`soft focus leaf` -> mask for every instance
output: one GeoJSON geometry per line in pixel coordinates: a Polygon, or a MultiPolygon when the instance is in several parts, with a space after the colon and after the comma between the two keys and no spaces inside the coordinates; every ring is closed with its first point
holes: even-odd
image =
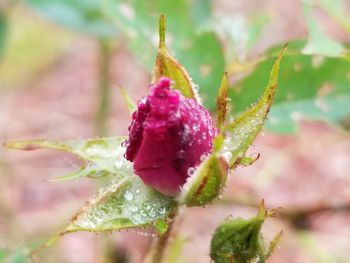
{"type": "Polygon", "coordinates": [[[60,28],[54,27],[51,23],[47,23],[41,19],[30,14],[21,8],[15,8],[6,14],[7,21],[6,36],[6,48],[3,52],[1,59],[0,76],[0,86],[3,88],[9,88],[19,86],[24,87],[28,87],[28,80],[34,79],[46,70],[64,54],[71,45],[73,36],[60,28]],[[47,35],[51,37],[42,37],[47,35]]]}
{"type": "Polygon", "coordinates": [[[123,87],[119,86],[119,88],[123,97],[124,100],[128,108],[130,114],[131,114],[136,111],[137,108],[136,105],[128,94],[123,87]]]}
{"type": "Polygon", "coordinates": [[[10,262],[13,263],[28,263],[32,262],[28,257],[29,250],[27,249],[19,249],[15,251],[11,257],[10,262]]]}
{"type": "Polygon", "coordinates": [[[125,137],[112,137],[110,138],[100,138],[84,140],[75,140],[62,142],[58,141],[38,140],[33,141],[15,142],[7,143],[6,146],[12,148],[22,150],[34,150],[42,148],[49,148],[75,154],[83,161],[83,165],[81,169],[69,175],[57,178],[56,180],[67,180],[85,176],[90,177],[99,177],[111,174],[115,175],[121,178],[125,176],[129,176],[132,171],[132,165],[123,156],[125,149],[121,144],[125,139],[125,137]]]}
{"type": "Polygon", "coordinates": [[[225,73],[221,82],[218,95],[217,98],[217,126],[220,130],[226,119],[227,107],[227,102],[228,82],[228,78],[227,73],[225,73]]]}
{"type": "Polygon", "coordinates": [[[226,126],[223,131],[225,136],[224,148],[223,150],[231,153],[230,166],[233,167],[238,159],[244,156],[247,150],[254,140],[260,131],[269,112],[276,92],[278,82],[279,66],[282,56],[286,49],[286,46],[285,46],[274,63],[274,64],[270,73],[270,78],[264,93],[260,100],[254,105],[240,115],[231,123],[226,126]]]}
{"type": "MultiPolygon", "coordinates": [[[[334,125],[338,125],[341,120],[350,114],[350,109],[349,105],[350,101],[349,76],[350,68],[349,58],[328,58],[317,56],[306,56],[300,54],[300,49],[304,43],[298,42],[289,43],[289,52],[284,56],[283,63],[283,74],[280,75],[279,84],[282,87],[277,94],[267,122],[265,128],[274,132],[289,133],[297,131],[297,122],[304,119],[317,120],[322,120],[334,125]]],[[[251,75],[242,80],[239,84],[229,91],[229,96],[233,102],[233,109],[236,113],[244,111],[246,106],[253,103],[253,99],[261,94],[260,83],[267,81],[266,73],[274,59],[269,58],[258,65],[251,75]]]]}
{"type": "Polygon", "coordinates": [[[29,249],[25,248],[18,248],[15,250],[10,252],[10,251],[0,248],[0,263],[28,263],[33,262],[28,258],[29,249]]]}
{"type": "Polygon", "coordinates": [[[203,99],[205,107],[214,112],[216,104],[215,98],[218,92],[218,85],[220,82],[225,69],[225,62],[222,47],[216,35],[212,32],[207,32],[192,37],[188,40],[190,44],[186,47],[180,50],[176,49],[175,52],[176,57],[186,68],[189,74],[196,84],[198,84],[200,94],[203,99]]]}
{"type": "Polygon", "coordinates": [[[212,201],[220,195],[225,184],[227,179],[228,167],[225,159],[214,153],[206,158],[195,171],[193,175],[190,176],[185,184],[182,189],[179,199],[179,204],[185,204],[188,206],[193,206],[204,205],[212,201]]]}
{"type": "Polygon", "coordinates": [[[273,216],[274,212],[273,210],[267,211],[262,204],[260,209],[258,215],[250,219],[245,219],[239,218],[235,219],[229,218],[227,219],[217,227],[211,241],[210,256],[215,263],[229,263],[233,262],[238,263],[264,263],[271,254],[281,235],[281,232],[275,237],[273,241],[267,249],[265,247],[263,238],[261,232],[262,225],[267,218],[273,216]]]}
{"type": "Polygon", "coordinates": [[[162,219],[168,218],[172,213],[176,207],[176,203],[173,198],[164,195],[148,187],[136,176],[132,176],[124,179],[117,184],[113,184],[101,190],[99,194],[91,198],[85,207],[82,208],[71,220],[68,226],[64,229],[60,235],[77,231],[88,231],[97,232],[115,230],[138,227],[145,227],[150,226],[162,219]]]}
{"type": "Polygon", "coordinates": [[[3,263],[8,252],[1,248],[0,249],[0,263],[3,263]]]}
{"type": "Polygon", "coordinates": [[[7,31],[7,20],[5,15],[0,9],[0,59],[2,56],[3,52],[5,48],[6,35],[7,31]]]}
{"type": "MultiPolygon", "coordinates": [[[[155,54],[155,49],[158,42],[155,26],[157,22],[156,18],[160,14],[164,14],[167,20],[167,42],[170,52],[186,69],[194,82],[199,85],[201,94],[204,98],[205,105],[213,111],[215,108],[215,101],[211,99],[217,94],[217,88],[225,68],[225,60],[220,42],[212,29],[204,30],[200,21],[206,20],[206,16],[211,15],[208,1],[205,3],[191,3],[196,6],[196,10],[191,9],[189,2],[184,0],[170,1],[157,0],[155,1],[143,1],[131,0],[126,3],[121,3],[116,0],[103,0],[105,13],[115,25],[122,32],[129,38],[128,43],[129,47],[138,59],[149,69],[153,66],[153,58],[155,54]]],[[[178,63],[169,58],[169,63],[176,67],[178,63]]]]}
{"type": "Polygon", "coordinates": [[[49,19],[61,24],[71,29],[98,37],[113,37],[117,34],[117,30],[103,14],[100,0],[73,0],[75,1],[67,0],[26,0],[27,4],[33,7],[43,15],[49,19]]]}
{"type": "Polygon", "coordinates": [[[184,97],[191,98],[199,99],[198,95],[193,83],[188,74],[181,64],[177,62],[174,58],[170,56],[168,52],[165,44],[165,40],[166,26],[165,17],[162,15],[159,22],[159,48],[158,53],[156,59],[154,71],[152,81],[154,83],[158,83],[159,79],[164,76],[169,78],[174,81],[173,88],[180,91],[184,97]]]}
{"type": "Polygon", "coordinates": [[[212,16],[212,1],[210,0],[192,0],[191,3],[191,7],[190,9],[192,18],[196,26],[196,31],[199,32],[211,30],[215,22],[212,16]]]}
{"type": "Polygon", "coordinates": [[[312,3],[319,6],[327,13],[346,31],[350,34],[350,21],[348,13],[347,14],[346,1],[344,0],[308,0],[307,4],[308,3],[312,3]]]}
{"type": "Polygon", "coordinates": [[[305,46],[302,51],[304,54],[315,55],[320,55],[332,57],[337,57],[345,55],[345,50],[343,46],[339,43],[337,41],[333,40],[327,36],[317,21],[313,18],[312,9],[311,5],[307,3],[304,3],[304,17],[307,23],[309,33],[309,37],[307,42],[305,46]]]}

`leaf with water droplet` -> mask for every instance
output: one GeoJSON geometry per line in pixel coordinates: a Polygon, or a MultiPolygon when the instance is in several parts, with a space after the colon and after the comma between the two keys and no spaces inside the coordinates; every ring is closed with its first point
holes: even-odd
{"type": "Polygon", "coordinates": [[[192,81],[184,67],[169,54],[165,44],[165,37],[166,25],[165,16],[161,15],[159,22],[159,47],[152,79],[152,83],[157,83],[161,77],[168,77],[174,81],[173,88],[180,91],[184,97],[189,98],[194,98],[198,101],[200,101],[198,94],[192,81]]]}
{"type": "Polygon", "coordinates": [[[184,204],[188,206],[193,206],[204,205],[212,201],[219,196],[226,182],[228,169],[227,170],[228,166],[226,162],[223,157],[215,153],[213,153],[204,160],[195,170],[193,175],[189,177],[185,184],[182,188],[181,193],[179,197],[179,203],[184,204]]]}
{"type": "Polygon", "coordinates": [[[68,175],[56,178],[50,181],[61,181],[79,178],[82,177],[91,177],[93,178],[105,176],[111,174],[116,175],[120,178],[132,175],[133,171],[131,163],[126,160],[123,156],[125,149],[121,144],[127,137],[111,137],[109,138],[101,138],[82,140],[60,141],[38,140],[18,142],[12,142],[4,144],[8,147],[21,150],[35,150],[43,148],[48,148],[75,154],[82,160],[83,164],[79,170],[68,175]]]}
{"type": "Polygon", "coordinates": [[[221,82],[217,98],[217,126],[220,130],[226,119],[227,107],[227,102],[228,82],[228,77],[227,72],[226,72],[223,77],[221,82]]]}
{"type": "Polygon", "coordinates": [[[259,210],[258,215],[250,219],[245,219],[239,218],[235,219],[229,218],[227,219],[217,227],[211,241],[210,256],[215,263],[230,263],[234,261],[236,263],[264,263],[271,254],[283,232],[279,232],[266,250],[264,242],[261,232],[261,228],[266,219],[275,215],[275,210],[266,210],[262,201],[262,204],[259,210]]]}
{"type": "Polygon", "coordinates": [[[282,56],[288,46],[286,45],[280,53],[274,64],[270,73],[270,79],[263,95],[258,102],[236,118],[235,120],[224,127],[223,132],[225,136],[223,151],[228,151],[232,153],[230,160],[230,167],[234,167],[238,159],[244,157],[245,153],[260,131],[268,114],[274,98],[278,82],[279,67],[282,56]]]}
{"type": "Polygon", "coordinates": [[[132,228],[143,228],[149,226],[154,226],[157,231],[166,231],[164,223],[167,218],[171,217],[177,205],[173,198],[164,195],[147,186],[138,177],[134,176],[122,180],[117,184],[112,184],[100,190],[100,193],[90,199],[88,203],[71,219],[67,227],[57,235],[47,242],[44,246],[49,246],[61,236],[71,232],[82,231],[96,232],[118,230],[132,228]]]}

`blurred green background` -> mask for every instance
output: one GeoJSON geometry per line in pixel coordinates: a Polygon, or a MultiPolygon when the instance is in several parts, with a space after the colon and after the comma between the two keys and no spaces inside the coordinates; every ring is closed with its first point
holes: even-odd
{"type": "MultiPolygon", "coordinates": [[[[188,209],[178,237],[170,248],[169,262],[208,262],[209,241],[216,224],[229,215],[253,216],[260,199],[264,198],[268,206],[283,206],[282,215],[265,228],[267,237],[272,237],[276,229],[285,229],[285,234],[279,248],[269,262],[350,262],[350,135],[350,58],[348,49],[350,41],[350,0],[297,0],[289,1],[267,0],[234,1],[226,0],[154,0],[150,1],[130,0],[32,0],[20,1],[0,0],[0,137],[2,141],[36,138],[68,139],[107,135],[126,134],[129,117],[117,86],[122,86],[135,101],[146,94],[158,45],[158,19],[160,14],[165,14],[167,19],[167,43],[170,51],[185,67],[197,85],[206,105],[214,114],[216,93],[223,73],[228,71],[230,84],[231,111],[233,115],[242,111],[261,95],[266,84],[272,63],[284,43],[289,42],[289,47],[281,65],[279,89],[263,134],[259,138],[251,153],[261,152],[262,158],[252,167],[237,170],[231,177],[223,199],[210,207],[188,209]]],[[[56,232],[64,223],[98,187],[97,183],[87,179],[75,182],[49,183],[43,180],[69,172],[79,162],[72,157],[46,151],[30,154],[14,152],[0,148],[0,262],[27,262],[24,256],[29,247],[35,247],[56,232]]],[[[78,233],[66,237],[56,245],[39,253],[36,258],[37,262],[141,262],[149,247],[151,237],[134,232],[122,232],[111,235],[97,235],[78,233]]]]}

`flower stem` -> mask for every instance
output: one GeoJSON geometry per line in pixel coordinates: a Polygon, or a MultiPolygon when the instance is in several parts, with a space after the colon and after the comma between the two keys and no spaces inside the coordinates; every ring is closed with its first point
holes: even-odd
{"type": "Polygon", "coordinates": [[[110,78],[109,76],[110,66],[110,61],[111,49],[109,44],[107,40],[101,39],[100,38],[99,42],[99,57],[100,61],[99,72],[99,84],[98,99],[98,103],[96,115],[96,131],[99,136],[104,136],[107,132],[107,126],[106,124],[108,115],[109,107],[110,78]]]}
{"type": "Polygon", "coordinates": [[[182,216],[184,213],[184,208],[182,208],[178,207],[174,212],[173,221],[170,222],[169,225],[167,232],[157,238],[153,243],[151,249],[147,258],[144,263],[164,263],[166,258],[165,259],[166,250],[169,244],[169,240],[176,235],[179,226],[182,220],[182,216]]]}
{"type": "Polygon", "coordinates": [[[159,237],[158,238],[156,241],[154,250],[154,254],[153,254],[151,263],[162,263],[164,256],[165,253],[164,253],[168,243],[169,237],[171,236],[171,232],[173,224],[173,222],[171,222],[169,226],[169,228],[167,232],[159,237]]]}

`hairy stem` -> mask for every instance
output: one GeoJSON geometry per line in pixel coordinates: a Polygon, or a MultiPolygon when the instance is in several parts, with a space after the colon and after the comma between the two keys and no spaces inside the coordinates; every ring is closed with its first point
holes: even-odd
{"type": "Polygon", "coordinates": [[[111,49],[107,40],[101,39],[99,42],[99,57],[100,61],[99,70],[99,84],[98,99],[98,103],[96,115],[96,124],[95,128],[98,135],[103,136],[107,134],[107,127],[106,122],[108,117],[109,107],[110,77],[109,78],[111,49]]]}
{"type": "Polygon", "coordinates": [[[145,262],[148,263],[164,263],[166,262],[165,253],[169,243],[169,241],[172,237],[176,236],[177,231],[182,219],[182,215],[184,214],[184,208],[177,208],[175,212],[174,213],[173,221],[169,223],[169,227],[166,233],[158,237],[153,243],[151,249],[147,258],[145,262]]]}

